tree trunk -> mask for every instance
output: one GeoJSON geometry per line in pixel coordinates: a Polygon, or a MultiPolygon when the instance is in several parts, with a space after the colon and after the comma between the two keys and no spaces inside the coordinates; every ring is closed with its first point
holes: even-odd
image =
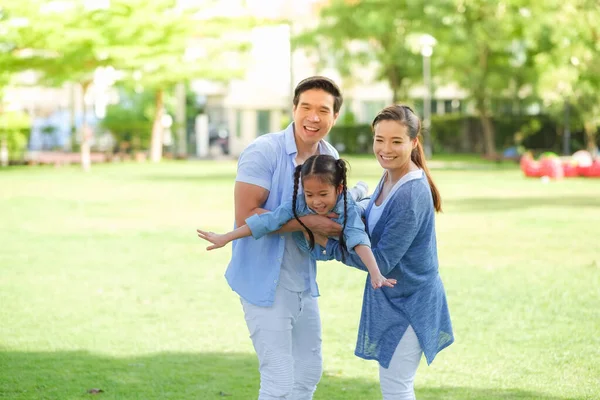
{"type": "Polygon", "coordinates": [[[402,79],[397,72],[394,66],[390,66],[387,70],[387,74],[390,87],[392,91],[392,104],[397,104],[399,99],[400,90],[401,90],[402,79]]]}
{"type": "Polygon", "coordinates": [[[486,44],[483,44],[478,51],[479,65],[482,75],[479,79],[475,87],[476,108],[480,119],[483,131],[483,139],[484,155],[489,158],[495,158],[496,154],[495,143],[495,132],[486,103],[486,88],[488,83],[490,47],[486,44]]]}
{"type": "Polygon", "coordinates": [[[163,135],[163,129],[162,122],[164,103],[164,94],[162,89],[157,89],[155,99],[155,107],[156,107],[152,130],[150,158],[152,162],[156,163],[160,162],[162,157],[163,135]]]}
{"type": "Polygon", "coordinates": [[[177,157],[183,159],[187,158],[187,145],[186,112],[186,87],[185,83],[180,83],[176,85],[177,101],[176,119],[177,145],[177,157]]]}
{"type": "Polygon", "coordinates": [[[485,98],[479,98],[476,103],[477,103],[476,107],[481,122],[483,133],[483,140],[484,156],[492,158],[496,156],[495,141],[495,130],[485,103],[485,98]]]}
{"type": "Polygon", "coordinates": [[[69,83],[70,101],[70,135],[69,140],[65,147],[65,150],[72,151],[76,143],[77,138],[76,117],[77,108],[76,103],[76,83],[69,83]]]}
{"type": "Polygon", "coordinates": [[[396,88],[392,88],[392,104],[397,104],[398,102],[399,95],[398,94],[398,89],[396,88]]]}
{"type": "Polygon", "coordinates": [[[589,121],[584,124],[584,129],[586,137],[586,147],[587,149],[593,157],[596,157],[597,148],[596,139],[597,126],[589,121]]]}
{"type": "Polygon", "coordinates": [[[81,139],[80,153],[81,155],[81,166],[84,171],[89,171],[91,168],[91,146],[92,132],[90,128],[87,123],[87,113],[85,101],[85,98],[90,85],[91,85],[92,81],[86,81],[81,83],[82,91],[82,116],[81,139]]]}

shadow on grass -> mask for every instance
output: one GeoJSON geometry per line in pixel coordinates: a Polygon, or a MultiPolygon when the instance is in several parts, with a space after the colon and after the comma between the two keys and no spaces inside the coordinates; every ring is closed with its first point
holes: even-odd
{"type": "Polygon", "coordinates": [[[529,197],[507,198],[476,198],[452,200],[447,200],[447,205],[453,209],[456,209],[462,212],[495,211],[500,211],[549,207],[600,207],[600,198],[589,196],[563,196],[561,197],[529,197]]]}
{"type": "MultiPolygon", "coordinates": [[[[255,357],[249,354],[225,353],[160,353],[144,356],[118,358],[81,351],[61,352],[16,352],[0,351],[0,363],[2,370],[0,377],[0,398],[13,399],[127,399],[257,399],[258,373],[255,357]],[[102,393],[88,394],[89,389],[101,389],[102,393]]],[[[477,399],[486,400],[517,399],[576,400],[548,396],[538,393],[515,389],[478,389],[458,387],[424,388],[417,389],[418,399],[448,399],[452,400],[477,399]]],[[[324,374],[315,395],[314,400],[364,400],[381,398],[377,382],[360,379],[351,379],[324,374]]]]}
{"type": "Polygon", "coordinates": [[[455,387],[442,387],[438,388],[422,388],[420,391],[417,387],[416,396],[418,400],[509,400],[523,400],[527,399],[544,400],[581,400],[584,398],[564,397],[558,397],[540,393],[519,389],[506,389],[455,387]]]}

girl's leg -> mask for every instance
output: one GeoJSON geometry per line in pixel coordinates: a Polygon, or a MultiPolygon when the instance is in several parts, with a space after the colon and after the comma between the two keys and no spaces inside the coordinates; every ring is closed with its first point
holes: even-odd
{"type": "Polygon", "coordinates": [[[380,366],[380,384],[383,397],[384,400],[415,400],[414,385],[414,380],[419,363],[421,358],[422,352],[418,339],[410,324],[400,341],[392,357],[389,367],[386,369],[380,366]]]}

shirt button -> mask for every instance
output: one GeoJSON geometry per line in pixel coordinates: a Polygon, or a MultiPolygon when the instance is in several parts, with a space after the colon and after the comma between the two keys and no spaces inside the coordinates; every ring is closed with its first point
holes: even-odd
{"type": "Polygon", "coordinates": [[[272,282],[276,283],[279,281],[275,280],[272,282]]]}
{"type": "Polygon", "coordinates": [[[325,255],[326,255],[326,250],[322,250],[322,254],[325,255]]]}

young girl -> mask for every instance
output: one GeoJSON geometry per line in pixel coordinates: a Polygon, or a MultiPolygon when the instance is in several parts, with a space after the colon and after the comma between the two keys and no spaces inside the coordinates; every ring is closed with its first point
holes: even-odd
{"type": "Polygon", "coordinates": [[[342,225],[342,231],[339,238],[340,245],[344,247],[344,253],[356,254],[365,265],[371,277],[371,284],[375,290],[383,286],[393,287],[397,280],[385,278],[380,272],[370,247],[370,241],[361,218],[360,209],[348,194],[346,181],[347,169],[346,161],[327,155],[316,155],[307,159],[305,163],[296,167],[294,177],[294,191],[292,200],[283,204],[273,211],[254,215],[245,220],[247,224],[225,234],[218,234],[197,229],[199,237],[212,243],[206,250],[219,248],[234,240],[252,235],[256,239],[280,229],[286,223],[294,217],[303,226],[309,236],[309,246],[301,232],[294,232],[294,238],[301,249],[308,251],[314,247],[314,235],[302,222],[299,217],[312,213],[328,216],[332,213],[340,216],[335,220],[342,225]],[[305,196],[298,196],[300,178],[305,196]]]}

